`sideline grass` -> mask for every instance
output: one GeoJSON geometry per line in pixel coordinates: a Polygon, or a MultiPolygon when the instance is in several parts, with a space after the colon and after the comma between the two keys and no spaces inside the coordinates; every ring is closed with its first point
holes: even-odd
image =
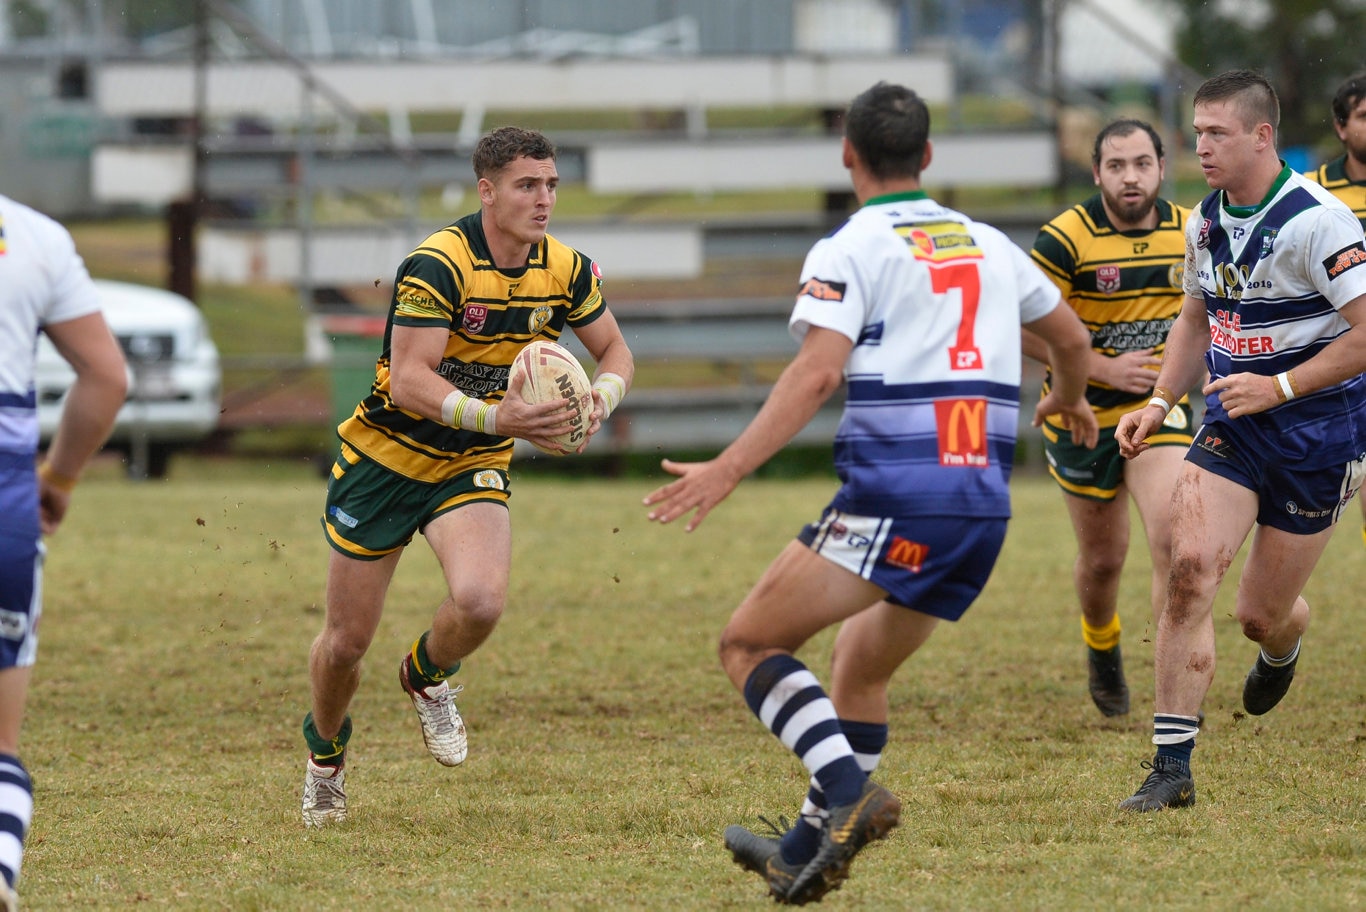
{"type": "MultiPolygon", "coordinates": [[[[463,767],[446,771],[426,757],[411,709],[395,681],[396,662],[442,595],[436,565],[421,542],[401,564],[353,711],[356,727],[349,767],[352,820],[337,830],[306,832],[298,818],[307,649],[319,626],[326,549],[317,527],[323,483],[305,466],[181,461],[165,483],[128,483],[109,467],[82,484],[71,517],[49,546],[45,624],[22,753],[36,780],[36,815],[21,886],[25,908],[315,909],[767,908],[761,882],[732,864],[719,841],[724,825],[795,812],[806,779],[797,762],[751,717],[716,665],[714,640],[731,609],[770,558],[825,501],[833,485],[825,479],[749,481],[694,534],[647,525],[638,502],[651,481],[568,481],[527,474],[514,487],[514,580],[505,622],[461,674],[472,752],[463,767]]],[[[823,907],[906,909],[1346,909],[1366,906],[1366,790],[1361,781],[1366,679],[1356,658],[1364,560],[1354,515],[1335,539],[1307,594],[1316,614],[1287,704],[1259,720],[1238,714],[1242,674],[1254,655],[1231,618],[1232,584],[1216,609],[1221,660],[1196,756],[1197,807],[1152,815],[1122,815],[1114,806],[1141,781],[1152,695],[1150,625],[1144,622],[1146,558],[1136,546],[1124,586],[1125,647],[1136,710],[1126,722],[1105,721],[1090,707],[1069,574],[1073,548],[1061,503],[1045,478],[1019,476],[1007,549],[987,592],[960,625],[944,625],[894,682],[892,737],[879,776],[905,800],[904,825],[858,860],[849,883],[823,907]]],[[[802,656],[823,674],[831,640],[812,642],[802,656]]]]}

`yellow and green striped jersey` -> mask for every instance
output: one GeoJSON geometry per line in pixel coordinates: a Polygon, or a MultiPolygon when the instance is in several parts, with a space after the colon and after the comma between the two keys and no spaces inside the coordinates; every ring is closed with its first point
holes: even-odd
{"type": "Polygon", "coordinates": [[[1352,181],[1345,173],[1345,154],[1322,165],[1314,172],[1304,175],[1310,180],[1322,186],[1348,206],[1358,218],[1366,232],[1366,181],[1352,181]]]}
{"type": "Polygon", "coordinates": [[[558,340],[565,328],[586,326],[606,312],[599,271],[591,259],[548,235],[532,249],[525,267],[502,270],[494,264],[482,227],[481,215],[476,212],[430,235],[399,265],[372,391],[338,427],[339,437],[361,454],[393,471],[417,481],[438,482],[472,468],[507,467],[511,457],[513,439],[450,427],[394,406],[390,393],[390,344],[393,325],[444,328],[450,333],[438,373],[467,395],[492,403],[501,400],[506,392],[509,369],[518,352],[535,337],[558,340]]]}
{"type": "MultiPolygon", "coordinates": [[[[1121,231],[1112,227],[1099,193],[1060,214],[1042,227],[1031,252],[1032,259],[1051,279],[1091,333],[1093,349],[1109,356],[1150,348],[1160,355],[1171,327],[1183,303],[1182,281],[1185,258],[1184,226],[1190,210],[1162,199],[1156,201],[1158,224],[1154,229],[1121,231]]],[[[1086,393],[1101,427],[1117,426],[1120,416],[1148,398],[1147,392],[1137,397],[1092,380],[1086,393]]]]}

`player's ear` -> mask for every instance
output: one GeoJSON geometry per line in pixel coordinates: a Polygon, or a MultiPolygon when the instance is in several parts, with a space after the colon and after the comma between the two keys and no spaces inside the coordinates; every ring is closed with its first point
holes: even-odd
{"type": "Polygon", "coordinates": [[[920,172],[923,173],[929,166],[932,160],[932,154],[933,150],[931,141],[927,139],[925,145],[924,151],[920,165],[920,172]]]}
{"type": "Polygon", "coordinates": [[[842,164],[847,169],[851,169],[854,167],[856,156],[852,146],[848,138],[844,137],[842,140],[842,164]]]}

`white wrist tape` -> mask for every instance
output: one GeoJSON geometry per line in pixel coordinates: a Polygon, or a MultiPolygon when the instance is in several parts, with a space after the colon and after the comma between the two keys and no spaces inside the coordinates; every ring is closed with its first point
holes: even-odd
{"type": "Polygon", "coordinates": [[[1174,405],[1160,396],[1154,395],[1147,404],[1149,407],[1155,405],[1161,407],[1165,414],[1169,414],[1174,405]]]}
{"type": "Polygon", "coordinates": [[[1279,400],[1283,402],[1295,399],[1297,395],[1294,382],[1288,370],[1275,375],[1274,379],[1278,386],[1279,400]]]}
{"type": "Polygon", "coordinates": [[[598,392],[602,400],[603,406],[603,413],[600,420],[605,421],[625,396],[625,379],[613,372],[605,372],[595,378],[592,388],[598,392]]]}
{"type": "Polygon", "coordinates": [[[468,396],[457,389],[448,394],[442,404],[442,423],[450,426],[495,436],[496,416],[497,406],[468,396]]]}

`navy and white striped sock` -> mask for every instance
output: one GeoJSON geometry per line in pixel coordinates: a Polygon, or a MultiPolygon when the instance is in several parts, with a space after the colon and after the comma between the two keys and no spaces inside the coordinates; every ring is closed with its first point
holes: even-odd
{"type": "Polygon", "coordinates": [[[1188,768],[1196,737],[1199,732],[1199,717],[1164,714],[1155,714],[1153,742],[1157,747],[1157,756],[1175,759],[1188,768]]]}
{"type": "Polygon", "coordinates": [[[764,660],[753,671],[745,683],[744,696],[752,711],[801,761],[817,782],[830,803],[840,806],[857,800],[866,778],[843,731],[833,705],[816,678],[800,661],[789,655],[779,654],[764,660]]]}
{"type": "Polygon", "coordinates": [[[33,804],[31,779],[18,757],[0,754],[0,872],[9,886],[14,887],[18,878],[22,860],[25,839],[32,817],[33,804]]]}
{"type": "MultiPolygon", "coordinates": [[[[798,819],[781,839],[781,850],[785,861],[789,864],[803,863],[813,858],[819,847],[821,830],[828,815],[826,798],[814,776],[798,819]]],[[[841,727],[861,768],[868,777],[876,770],[888,738],[887,724],[859,722],[841,719],[841,727]]]]}

